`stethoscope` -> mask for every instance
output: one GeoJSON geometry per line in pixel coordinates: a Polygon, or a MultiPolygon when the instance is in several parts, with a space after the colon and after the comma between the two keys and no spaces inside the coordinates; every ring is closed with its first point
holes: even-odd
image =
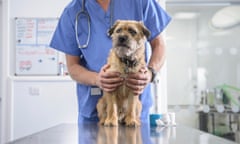
{"type": "MultiPolygon", "coordinates": [[[[88,47],[89,41],[90,41],[91,33],[91,22],[90,17],[88,13],[85,9],[85,4],[86,0],[82,0],[82,6],[80,11],[76,14],[75,23],[75,35],[78,46],[79,49],[80,47],[80,49],[88,47]],[[82,16],[80,15],[85,16],[87,17],[88,27],[88,34],[86,42],[83,44],[80,43],[78,36],[78,27],[79,17],[82,16]]],[[[110,3],[110,24],[112,27],[113,23],[113,0],[111,0],[110,3]]]]}

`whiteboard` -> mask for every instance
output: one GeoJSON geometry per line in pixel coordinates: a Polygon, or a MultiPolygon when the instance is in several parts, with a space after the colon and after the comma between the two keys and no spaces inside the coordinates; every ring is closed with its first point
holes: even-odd
{"type": "Polygon", "coordinates": [[[58,61],[58,52],[55,50],[49,47],[49,44],[51,40],[53,34],[58,22],[58,18],[15,18],[16,40],[15,48],[16,52],[15,63],[16,67],[15,68],[15,75],[57,75],[59,74],[58,61]]]}

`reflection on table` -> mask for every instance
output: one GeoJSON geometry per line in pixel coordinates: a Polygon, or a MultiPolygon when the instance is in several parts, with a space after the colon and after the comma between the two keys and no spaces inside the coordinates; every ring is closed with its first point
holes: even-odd
{"type": "Polygon", "coordinates": [[[237,144],[227,140],[198,130],[183,126],[169,127],[152,127],[148,124],[142,124],[141,127],[127,127],[123,126],[115,127],[109,127],[99,126],[95,123],[86,123],[82,124],[62,124],[46,130],[40,132],[17,140],[9,143],[12,144],[187,144],[185,143],[192,144],[237,144]]]}

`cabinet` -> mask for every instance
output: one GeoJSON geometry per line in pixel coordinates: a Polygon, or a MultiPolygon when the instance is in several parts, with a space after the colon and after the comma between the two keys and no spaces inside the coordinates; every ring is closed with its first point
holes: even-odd
{"type": "Polygon", "coordinates": [[[222,137],[238,142],[240,142],[240,113],[235,113],[228,111],[222,113],[218,112],[215,110],[211,110],[209,113],[199,112],[199,126],[200,130],[211,133],[218,136],[222,137]]]}
{"type": "Polygon", "coordinates": [[[62,78],[57,76],[55,77],[43,77],[33,78],[29,77],[21,78],[22,77],[13,78],[11,82],[12,96],[12,121],[11,125],[12,133],[12,139],[16,139],[21,137],[26,136],[39,131],[56,125],[61,123],[72,122],[77,122],[77,115],[78,117],[77,108],[77,99],[75,87],[76,83],[69,78],[62,78]]]}

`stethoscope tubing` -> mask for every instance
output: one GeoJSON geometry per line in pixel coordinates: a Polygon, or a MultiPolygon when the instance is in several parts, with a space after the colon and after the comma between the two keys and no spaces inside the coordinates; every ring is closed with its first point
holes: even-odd
{"type": "MultiPolygon", "coordinates": [[[[88,47],[89,41],[90,41],[91,33],[91,21],[90,17],[88,13],[85,9],[85,4],[86,0],[82,0],[82,4],[81,9],[76,15],[75,22],[75,35],[78,46],[79,49],[80,47],[80,49],[88,47]],[[87,17],[88,25],[88,34],[87,39],[85,44],[81,45],[78,37],[78,19],[81,14],[86,16],[87,17]]],[[[112,27],[113,23],[113,0],[111,0],[110,5],[110,24],[112,27]]]]}
{"type": "Polygon", "coordinates": [[[85,0],[82,0],[82,5],[81,9],[77,14],[75,20],[75,35],[78,46],[78,48],[86,48],[88,46],[90,39],[91,34],[91,30],[90,25],[91,27],[90,17],[88,13],[85,9],[85,0]],[[78,18],[81,14],[86,16],[87,17],[88,25],[88,34],[87,39],[85,44],[81,45],[78,37],[78,18]]]}

